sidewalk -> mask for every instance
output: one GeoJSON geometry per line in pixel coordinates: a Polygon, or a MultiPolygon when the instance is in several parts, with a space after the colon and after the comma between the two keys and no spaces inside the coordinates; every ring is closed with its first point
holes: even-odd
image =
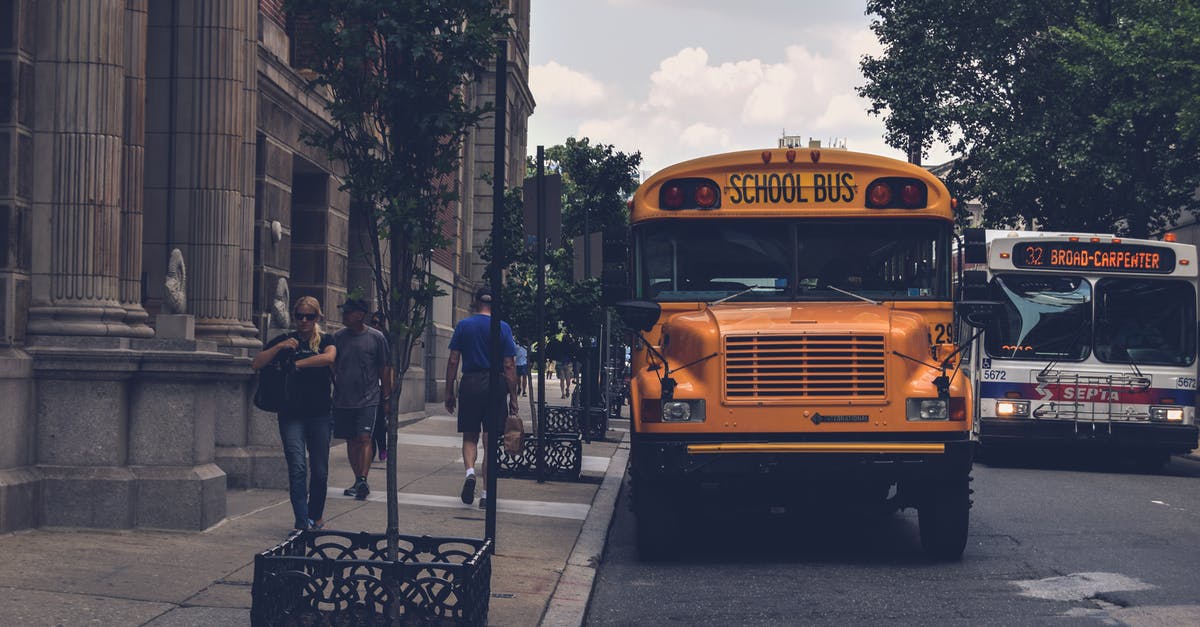
{"type": "MultiPolygon", "coordinates": [[[[292,521],[287,493],[281,490],[229,490],[226,520],[203,532],[38,529],[0,535],[0,553],[7,563],[0,571],[0,614],[9,625],[248,625],[254,555],[285,539],[292,521]]],[[[583,478],[577,483],[500,479],[498,489],[497,549],[493,563],[489,625],[580,625],[626,466],[627,432],[611,429],[607,442],[584,443],[583,478]]],[[[485,513],[476,504],[463,505],[459,497],[463,477],[459,439],[453,420],[440,405],[427,405],[427,415],[403,422],[399,437],[398,473],[401,533],[483,538],[485,513]]],[[[375,462],[369,480],[373,490],[365,502],[341,494],[353,481],[342,443],[331,450],[327,529],[383,531],[386,517],[384,463],[375,462]]],[[[551,406],[559,404],[556,384],[546,386],[551,406]]],[[[529,398],[522,398],[522,413],[529,430],[529,398]]],[[[610,427],[624,428],[624,420],[610,427]]]]}

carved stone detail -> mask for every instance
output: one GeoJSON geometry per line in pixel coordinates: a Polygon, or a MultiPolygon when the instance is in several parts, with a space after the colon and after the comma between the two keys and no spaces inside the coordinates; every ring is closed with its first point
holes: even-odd
{"type": "Polygon", "coordinates": [[[176,248],[171,251],[164,284],[166,291],[163,306],[168,314],[187,314],[187,271],[182,252],[176,248]]]}

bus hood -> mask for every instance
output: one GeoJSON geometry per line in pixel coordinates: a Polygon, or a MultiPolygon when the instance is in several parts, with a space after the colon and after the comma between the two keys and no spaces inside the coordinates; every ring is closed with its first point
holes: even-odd
{"type": "Polygon", "coordinates": [[[673,363],[703,358],[710,354],[726,352],[726,338],[734,336],[877,336],[883,339],[888,351],[895,351],[928,362],[930,342],[928,324],[923,316],[912,312],[894,309],[888,304],[873,304],[862,302],[763,304],[723,304],[671,316],[663,325],[662,349],[673,363]]]}

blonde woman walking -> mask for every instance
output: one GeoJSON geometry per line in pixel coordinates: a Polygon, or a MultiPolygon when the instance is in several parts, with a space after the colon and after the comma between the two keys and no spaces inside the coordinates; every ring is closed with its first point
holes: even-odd
{"type": "Polygon", "coordinates": [[[277,413],[279,430],[288,470],[289,491],[294,517],[294,530],[319,529],[324,526],[323,514],[326,498],[328,478],[328,462],[331,432],[331,370],[336,354],[333,337],[320,331],[322,316],[319,300],[310,296],[298,298],[292,309],[292,317],[296,330],[273,338],[253,360],[252,367],[258,370],[278,360],[290,360],[294,369],[290,377],[285,408],[277,413]]]}

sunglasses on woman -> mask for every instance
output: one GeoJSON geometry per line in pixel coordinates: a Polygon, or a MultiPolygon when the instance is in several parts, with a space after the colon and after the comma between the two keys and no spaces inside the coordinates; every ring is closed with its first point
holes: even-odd
{"type": "Polygon", "coordinates": [[[297,313],[293,315],[299,321],[315,321],[318,316],[314,313],[297,313]]]}

